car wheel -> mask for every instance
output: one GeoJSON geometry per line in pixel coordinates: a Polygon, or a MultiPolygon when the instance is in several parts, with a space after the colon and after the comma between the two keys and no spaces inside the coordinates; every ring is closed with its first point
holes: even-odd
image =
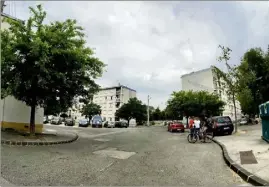
{"type": "Polygon", "coordinates": [[[227,135],[232,135],[232,131],[227,133],[229,134],[227,135]]]}

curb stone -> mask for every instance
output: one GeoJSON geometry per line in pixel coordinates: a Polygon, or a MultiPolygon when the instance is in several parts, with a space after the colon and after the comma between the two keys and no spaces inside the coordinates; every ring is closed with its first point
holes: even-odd
{"type": "Polygon", "coordinates": [[[73,138],[69,140],[59,141],[42,142],[35,142],[27,141],[29,142],[21,141],[15,141],[5,140],[1,140],[1,144],[6,145],[24,146],[44,146],[49,145],[64,144],[71,143],[75,141],[79,138],[78,134],[75,134],[75,138],[74,136],[73,138]]]}
{"type": "Polygon", "coordinates": [[[257,176],[251,173],[243,168],[239,165],[234,162],[230,157],[226,148],[225,145],[214,139],[212,139],[214,142],[220,146],[223,152],[223,156],[226,163],[232,170],[238,174],[241,178],[247,182],[251,183],[252,185],[259,186],[269,186],[269,182],[264,180],[257,176]]]}

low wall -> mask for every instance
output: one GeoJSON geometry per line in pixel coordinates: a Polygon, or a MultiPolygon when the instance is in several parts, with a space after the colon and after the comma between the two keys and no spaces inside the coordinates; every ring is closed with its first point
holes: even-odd
{"type": "MultiPolygon", "coordinates": [[[[29,132],[30,126],[30,116],[31,108],[28,106],[23,102],[17,100],[13,97],[11,96],[5,97],[7,98],[1,100],[0,105],[0,114],[1,128],[11,128],[20,131],[25,132],[29,132]]],[[[35,121],[36,127],[35,125],[36,131],[37,133],[41,133],[43,130],[43,123],[44,109],[37,106],[36,111],[35,117],[35,121]]]]}

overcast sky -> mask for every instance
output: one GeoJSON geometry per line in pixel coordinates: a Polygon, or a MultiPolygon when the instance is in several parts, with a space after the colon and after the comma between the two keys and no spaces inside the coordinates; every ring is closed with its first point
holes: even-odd
{"type": "MultiPolygon", "coordinates": [[[[197,70],[207,68],[211,65],[219,65],[216,59],[219,53],[218,44],[228,46],[233,50],[231,62],[238,65],[240,58],[246,50],[252,47],[261,47],[266,50],[269,40],[269,2],[235,2],[231,1],[227,2],[190,2],[186,1],[180,2],[155,2],[151,1],[145,2],[134,2],[130,1],[116,2],[71,1],[63,2],[47,1],[49,2],[41,1],[47,13],[47,21],[64,20],[68,18],[77,19],[78,23],[84,27],[87,35],[88,46],[96,49],[96,54],[107,66],[106,71],[98,82],[102,86],[113,86],[120,83],[136,90],[138,98],[145,102],[148,94],[151,96],[151,105],[163,108],[172,91],[181,90],[181,75],[197,70]]],[[[5,12],[22,19],[27,19],[29,15],[29,11],[28,6],[32,6],[37,4],[37,2],[29,1],[18,1],[14,2],[7,2],[10,6],[6,7],[5,12]]]]}

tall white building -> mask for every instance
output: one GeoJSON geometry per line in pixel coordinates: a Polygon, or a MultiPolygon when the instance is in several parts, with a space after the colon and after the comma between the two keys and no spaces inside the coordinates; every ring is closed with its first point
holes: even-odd
{"type": "MultiPolygon", "coordinates": [[[[228,99],[226,92],[222,91],[218,86],[217,82],[215,80],[215,75],[213,71],[213,66],[209,68],[198,71],[189,73],[189,74],[182,75],[181,79],[182,83],[182,90],[188,91],[187,90],[199,91],[204,90],[213,93],[213,92],[217,93],[226,104],[223,112],[223,116],[230,116],[233,121],[235,119],[234,108],[232,101],[228,99]]],[[[238,120],[241,116],[241,109],[240,104],[237,100],[236,103],[236,107],[237,118],[238,120]]]]}
{"type": "Polygon", "coordinates": [[[116,111],[124,104],[127,103],[130,98],[132,98],[136,97],[136,92],[135,90],[122,85],[111,87],[106,88],[102,88],[98,93],[94,95],[93,100],[93,102],[99,105],[100,105],[102,110],[101,115],[104,121],[116,121],[115,116],[116,111]]]}

